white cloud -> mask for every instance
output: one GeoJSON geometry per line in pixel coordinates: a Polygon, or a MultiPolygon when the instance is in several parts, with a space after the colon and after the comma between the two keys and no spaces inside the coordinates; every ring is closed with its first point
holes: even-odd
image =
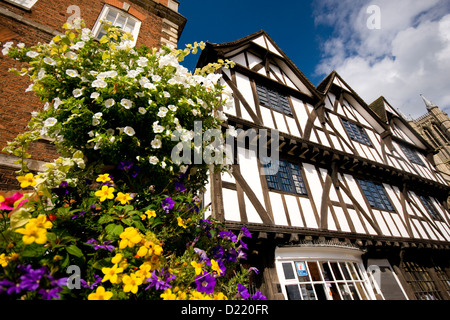
{"type": "Polygon", "coordinates": [[[321,62],[317,67],[317,74],[326,75],[335,69],[353,89],[369,104],[382,94],[395,108],[399,108],[405,114],[415,118],[425,113],[426,109],[421,99],[421,93],[443,109],[450,108],[450,3],[446,0],[419,1],[415,0],[380,0],[375,3],[364,0],[316,0],[315,20],[317,25],[324,25],[332,27],[334,31],[332,37],[325,42],[322,48],[323,56],[321,62]],[[367,19],[371,16],[366,11],[370,4],[377,4],[381,10],[381,30],[372,30],[367,27],[367,19]]]}

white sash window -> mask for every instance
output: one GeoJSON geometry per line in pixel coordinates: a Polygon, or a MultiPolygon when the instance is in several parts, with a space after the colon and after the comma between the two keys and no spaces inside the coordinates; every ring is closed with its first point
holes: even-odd
{"type": "Polygon", "coordinates": [[[278,276],[281,286],[282,292],[287,300],[375,300],[375,291],[369,280],[361,260],[361,256],[362,252],[356,249],[336,247],[314,247],[289,247],[277,248],[276,253],[276,267],[278,276]]]}
{"type": "Polygon", "coordinates": [[[123,32],[129,32],[133,37],[132,45],[136,44],[140,28],[141,21],[137,19],[131,15],[119,9],[112,7],[108,5],[105,5],[97,20],[97,21],[92,30],[93,34],[94,34],[96,39],[101,39],[106,33],[101,26],[103,25],[102,21],[108,21],[112,23],[112,25],[120,27],[123,32]]]}

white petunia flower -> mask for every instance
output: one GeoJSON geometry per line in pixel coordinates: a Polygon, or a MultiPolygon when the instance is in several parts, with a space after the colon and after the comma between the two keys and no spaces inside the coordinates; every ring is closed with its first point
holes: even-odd
{"type": "Polygon", "coordinates": [[[103,115],[103,113],[101,112],[97,112],[99,113],[95,113],[93,116],[93,118],[100,119],[103,115]]]}
{"type": "Polygon", "coordinates": [[[44,121],[44,127],[50,127],[54,126],[57,122],[57,119],[52,117],[48,118],[44,121]]]}
{"type": "Polygon", "coordinates": [[[165,107],[160,107],[158,112],[157,115],[159,117],[165,117],[168,111],[169,110],[165,107]]]}
{"type": "Polygon", "coordinates": [[[46,74],[44,69],[40,69],[40,71],[39,71],[37,76],[38,78],[38,80],[40,80],[45,77],[46,74]]]}
{"type": "Polygon", "coordinates": [[[75,98],[79,97],[83,94],[81,89],[74,89],[72,93],[75,98]]]}
{"type": "Polygon", "coordinates": [[[94,80],[91,85],[93,86],[91,87],[99,88],[97,87],[101,88],[105,88],[107,86],[107,82],[101,79],[96,79],[98,80],[94,80]]]}
{"type": "Polygon", "coordinates": [[[140,114],[145,114],[147,111],[145,108],[141,107],[140,108],[139,106],[138,111],[140,114]]]}
{"type": "Polygon", "coordinates": [[[52,66],[56,65],[56,61],[49,57],[45,57],[43,60],[44,62],[45,63],[52,66]]]}
{"type": "Polygon", "coordinates": [[[34,58],[36,57],[40,54],[34,51],[28,51],[26,54],[28,57],[33,58],[34,58]]]}
{"type": "Polygon", "coordinates": [[[18,43],[17,46],[18,48],[23,49],[25,46],[25,44],[23,43],[18,43]]]}
{"type": "Polygon", "coordinates": [[[168,108],[169,109],[174,112],[178,109],[177,108],[175,105],[169,105],[168,108]]]}
{"type": "Polygon", "coordinates": [[[160,121],[157,121],[153,123],[153,132],[156,133],[162,133],[164,131],[164,127],[159,125],[158,122],[160,121]]]}
{"type": "Polygon", "coordinates": [[[115,103],[114,99],[110,98],[109,100],[108,98],[105,102],[105,107],[108,108],[112,107],[115,103]]]}
{"type": "Polygon", "coordinates": [[[157,88],[156,85],[152,84],[154,83],[148,82],[144,84],[143,87],[147,89],[154,90],[158,89],[157,88]]]}
{"type": "Polygon", "coordinates": [[[157,149],[161,148],[162,144],[161,140],[156,138],[153,141],[152,139],[151,145],[153,149],[157,149]]]}
{"type": "Polygon", "coordinates": [[[155,156],[150,156],[149,161],[150,164],[155,165],[158,163],[159,159],[155,156]]]}
{"type": "Polygon", "coordinates": [[[133,136],[135,134],[135,130],[132,127],[126,126],[123,130],[125,134],[127,134],[129,136],[133,136]]]}
{"type": "Polygon", "coordinates": [[[169,98],[170,97],[170,93],[166,91],[163,91],[163,93],[164,97],[169,98]]]}
{"type": "Polygon", "coordinates": [[[161,76],[157,75],[153,75],[152,77],[152,81],[155,82],[159,82],[161,80],[161,76]]]}
{"type": "Polygon", "coordinates": [[[131,100],[127,99],[123,98],[125,99],[122,99],[120,103],[124,108],[129,109],[132,107],[133,103],[131,100]]]}
{"type": "Polygon", "coordinates": [[[54,99],[53,103],[53,107],[56,109],[62,104],[62,100],[58,97],[54,99]]]}
{"type": "Polygon", "coordinates": [[[90,96],[90,98],[95,99],[96,99],[101,95],[97,92],[93,92],[90,96]]]}
{"type": "Polygon", "coordinates": [[[71,51],[70,51],[66,53],[65,56],[70,59],[72,60],[76,60],[77,58],[77,54],[71,51]]]}
{"type": "Polygon", "coordinates": [[[80,76],[77,70],[69,69],[67,69],[66,72],[67,75],[71,77],[78,77],[80,76]]]}

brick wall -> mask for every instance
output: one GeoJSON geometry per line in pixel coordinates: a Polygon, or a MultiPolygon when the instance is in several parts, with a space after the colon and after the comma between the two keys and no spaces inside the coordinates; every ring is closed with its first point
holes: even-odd
{"type": "MultiPolygon", "coordinates": [[[[174,24],[181,25],[181,31],[184,26],[185,18],[172,10],[162,7],[168,5],[168,0],[153,1],[131,0],[124,1],[118,0],[39,0],[29,11],[5,2],[0,1],[0,41],[24,42],[28,47],[39,42],[49,42],[58,32],[63,33],[62,26],[75,11],[67,12],[68,7],[74,5],[80,7],[80,16],[85,22],[87,27],[92,29],[104,5],[108,4],[126,11],[142,21],[137,42],[138,47],[143,44],[149,47],[158,47],[163,43],[169,43],[164,39],[168,37],[163,30],[170,18],[174,24]]],[[[8,69],[14,67],[19,69],[23,66],[18,62],[0,54],[0,150],[6,146],[8,141],[12,141],[17,135],[25,131],[32,112],[43,106],[32,92],[24,92],[30,84],[26,78],[22,78],[9,73],[8,69]]],[[[15,190],[19,188],[14,176],[14,171],[18,169],[11,165],[15,159],[8,155],[1,153],[0,162],[0,190],[15,190]]],[[[48,162],[57,157],[55,149],[47,140],[40,140],[32,145],[30,149],[32,159],[42,164],[48,162]]],[[[172,43],[174,38],[172,33],[172,43]]]]}

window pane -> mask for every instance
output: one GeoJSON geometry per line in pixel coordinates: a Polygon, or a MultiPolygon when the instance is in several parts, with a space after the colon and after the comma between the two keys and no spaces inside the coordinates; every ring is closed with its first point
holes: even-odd
{"type": "Polygon", "coordinates": [[[287,293],[288,297],[288,300],[301,300],[300,292],[298,286],[299,285],[287,285],[286,288],[287,293]]]}
{"type": "Polygon", "coordinates": [[[284,263],[282,264],[284,273],[285,279],[295,279],[295,277],[293,269],[291,263],[284,263]]]}
{"type": "Polygon", "coordinates": [[[340,270],[339,269],[338,264],[335,262],[331,262],[330,264],[335,278],[337,279],[335,280],[343,280],[343,278],[340,270]]]}
{"type": "Polygon", "coordinates": [[[311,284],[300,284],[300,287],[303,298],[303,300],[316,300],[316,297],[313,288],[311,284]]]}
{"type": "Polygon", "coordinates": [[[343,300],[352,300],[351,294],[346,284],[342,283],[339,283],[338,285],[342,296],[343,298],[343,300]]]}
{"type": "Polygon", "coordinates": [[[325,281],[332,281],[334,280],[332,274],[332,273],[328,264],[328,262],[323,262],[322,265],[323,273],[323,277],[325,281]]]}
{"type": "Polygon", "coordinates": [[[350,274],[349,273],[346,267],[345,263],[339,263],[339,264],[341,268],[342,273],[343,273],[346,280],[351,280],[350,274]]]}
{"type": "Polygon", "coordinates": [[[320,270],[318,266],[317,262],[308,262],[308,266],[311,277],[313,281],[322,281],[321,275],[320,274],[320,270]]]}
{"type": "Polygon", "coordinates": [[[308,276],[308,271],[306,267],[306,263],[304,262],[295,262],[296,269],[299,282],[306,282],[310,281],[309,274],[308,276]]]}
{"type": "Polygon", "coordinates": [[[355,300],[360,300],[360,299],[354,284],[352,283],[348,283],[348,286],[350,291],[352,295],[352,298],[355,300]]]}
{"type": "Polygon", "coordinates": [[[358,277],[358,276],[351,263],[347,263],[347,266],[350,271],[351,275],[354,281],[355,280],[361,280],[358,277]]]}
{"type": "Polygon", "coordinates": [[[336,283],[330,283],[329,285],[328,283],[329,289],[329,293],[332,299],[335,300],[341,300],[341,299],[338,288],[337,287],[336,283]]]}
{"type": "Polygon", "coordinates": [[[368,300],[367,296],[363,287],[361,283],[359,282],[357,282],[355,283],[359,293],[363,301],[364,300],[368,300]]]}
{"type": "Polygon", "coordinates": [[[327,296],[324,289],[324,285],[319,283],[320,284],[314,284],[314,288],[316,292],[317,296],[317,300],[327,300],[327,296]]]}
{"type": "Polygon", "coordinates": [[[108,10],[108,15],[107,13],[106,20],[107,20],[113,23],[115,22],[117,14],[116,12],[112,10],[108,10]]]}

